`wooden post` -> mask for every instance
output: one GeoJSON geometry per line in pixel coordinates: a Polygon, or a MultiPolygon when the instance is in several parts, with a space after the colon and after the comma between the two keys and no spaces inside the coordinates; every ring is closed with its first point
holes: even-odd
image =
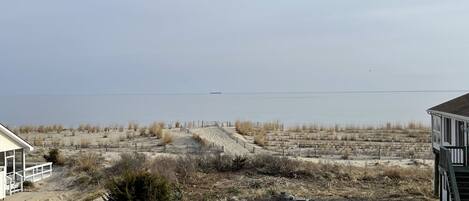
{"type": "Polygon", "coordinates": [[[15,175],[16,172],[16,150],[13,150],[13,180],[17,181],[15,180],[16,174],[15,175]]]}
{"type": "Polygon", "coordinates": [[[24,179],[26,175],[25,170],[26,166],[25,161],[25,152],[23,148],[22,151],[22,164],[23,174],[22,175],[24,179]]]}
{"type": "Polygon", "coordinates": [[[381,146],[378,146],[378,160],[381,160],[381,146]]]}
{"type": "Polygon", "coordinates": [[[468,167],[468,146],[465,146],[464,149],[463,158],[464,162],[464,166],[467,167],[468,167]]]}
{"type": "Polygon", "coordinates": [[[435,196],[439,196],[440,179],[439,168],[439,154],[435,154],[434,169],[434,182],[433,180],[434,188],[434,194],[435,196]]]}

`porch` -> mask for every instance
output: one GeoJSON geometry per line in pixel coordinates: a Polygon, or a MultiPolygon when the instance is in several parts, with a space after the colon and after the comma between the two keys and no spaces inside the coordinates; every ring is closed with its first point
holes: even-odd
{"type": "Polygon", "coordinates": [[[23,191],[23,182],[25,181],[36,182],[49,177],[52,175],[52,163],[51,162],[47,163],[34,165],[28,165],[26,169],[24,171],[10,172],[5,174],[5,192],[7,195],[11,195],[15,193],[23,191]]]}
{"type": "Polygon", "coordinates": [[[36,182],[52,175],[52,163],[26,163],[24,149],[17,149],[8,151],[0,152],[0,178],[0,182],[0,193],[0,199],[3,192],[7,195],[23,191],[23,185],[24,181],[36,182]]]}
{"type": "Polygon", "coordinates": [[[440,180],[440,185],[439,189],[440,195],[440,200],[445,201],[469,201],[469,165],[468,154],[469,146],[440,146],[439,160],[434,161],[436,166],[437,164],[440,180]]]}
{"type": "Polygon", "coordinates": [[[468,156],[469,146],[445,146],[440,148],[440,156],[441,154],[440,161],[440,165],[442,165],[441,161],[442,162],[451,162],[451,165],[457,169],[467,168],[469,171],[469,161],[468,156]],[[445,158],[448,157],[450,158],[445,158]]]}

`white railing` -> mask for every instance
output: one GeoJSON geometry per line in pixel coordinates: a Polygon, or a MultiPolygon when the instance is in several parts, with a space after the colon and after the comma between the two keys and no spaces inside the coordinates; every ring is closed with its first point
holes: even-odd
{"type": "Polygon", "coordinates": [[[24,181],[23,176],[18,173],[10,173],[5,177],[7,182],[6,185],[7,189],[5,189],[8,193],[8,195],[12,195],[14,193],[23,191],[23,183],[24,181]]]}
{"type": "Polygon", "coordinates": [[[28,181],[35,182],[51,176],[52,174],[52,163],[50,162],[48,163],[46,163],[30,167],[26,168],[25,168],[24,172],[25,178],[24,176],[24,181],[28,181]]]}
{"type": "Polygon", "coordinates": [[[9,195],[12,195],[13,181],[13,179],[11,177],[7,176],[5,176],[6,180],[7,189],[5,190],[7,190],[9,195]]]}

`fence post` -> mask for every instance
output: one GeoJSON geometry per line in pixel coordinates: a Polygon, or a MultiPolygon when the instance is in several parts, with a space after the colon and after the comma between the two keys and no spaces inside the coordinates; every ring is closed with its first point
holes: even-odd
{"type": "Polygon", "coordinates": [[[467,158],[468,160],[467,150],[468,150],[466,145],[464,148],[464,166],[467,167],[468,165],[467,158]]]}
{"type": "Polygon", "coordinates": [[[378,160],[381,160],[381,146],[378,146],[378,160]]]}
{"type": "Polygon", "coordinates": [[[317,157],[319,155],[317,153],[318,145],[316,145],[314,151],[315,155],[314,153],[315,156],[313,157],[317,157]]]}

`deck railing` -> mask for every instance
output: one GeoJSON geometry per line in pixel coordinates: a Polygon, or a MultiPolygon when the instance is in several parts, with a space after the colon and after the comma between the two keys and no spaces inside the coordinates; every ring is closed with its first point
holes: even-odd
{"type": "Polygon", "coordinates": [[[468,164],[467,156],[468,147],[462,146],[445,146],[445,147],[450,153],[452,164],[455,166],[467,166],[468,164]]]}
{"type": "Polygon", "coordinates": [[[8,188],[4,189],[7,191],[8,195],[12,195],[14,193],[23,191],[23,185],[24,179],[22,175],[17,172],[13,173],[10,173],[5,176],[6,180],[6,187],[8,188]]]}
{"type": "MultiPolygon", "coordinates": [[[[452,197],[452,199],[450,200],[456,201],[460,201],[460,197],[453,165],[458,164],[460,164],[460,158],[459,151],[452,151],[455,150],[460,150],[460,148],[454,147],[451,148],[447,147],[440,147],[440,158],[439,165],[441,169],[445,172],[446,178],[448,182],[448,189],[452,197]],[[459,160],[455,162],[453,162],[452,158],[456,158],[459,160]],[[453,153],[457,153],[454,156],[453,153]]],[[[466,157],[463,157],[463,164],[465,163],[466,157]]]]}
{"type": "Polygon", "coordinates": [[[52,175],[52,164],[50,161],[49,163],[39,164],[41,165],[36,165],[31,167],[25,168],[25,174],[24,180],[27,181],[35,182],[43,179],[48,177],[52,175]]]}

